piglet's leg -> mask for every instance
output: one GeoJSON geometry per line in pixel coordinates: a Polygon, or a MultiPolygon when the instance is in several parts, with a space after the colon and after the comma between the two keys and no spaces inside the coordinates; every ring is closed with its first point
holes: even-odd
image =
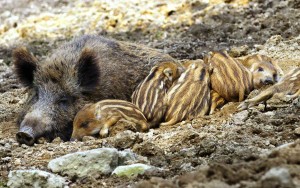
{"type": "Polygon", "coordinates": [[[283,93],[281,93],[281,95],[276,96],[281,100],[287,102],[292,100],[298,97],[299,95],[300,97],[300,88],[298,91],[291,95],[283,93]]]}
{"type": "Polygon", "coordinates": [[[107,119],[103,125],[100,131],[100,133],[99,133],[101,138],[107,137],[109,133],[109,128],[115,124],[120,120],[120,117],[115,116],[111,116],[113,117],[107,119]]]}
{"type": "Polygon", "coordinates": [[[210,113],[208,114],[212,114],[215,110],[217,108],[221,108],[225,103],[226,102],[224,98],[219,95],[218,93],[213,90],[211,90],[211,102],[210,113]]]}
{"type": "Polygon", "coordinates": [[[293,99],[294,99],[300,96],[300,88],[297,92],[292,95],[289,96],[293,99]]]}
{"type": "Polygon", "coordinates": [[[144,121],[140,121],[137,123],[139,127],[139,131],[144,132],[148,131],[149,129],[149,125],[144,121]]]}
{"type": "Polygon", "coordinates": [[[257,96],[251,99],[246,100],[243,102],[238,106],[238,110],[244,110],[248,108],[256,105],[261,102],[266,101],[272,97],[274,95],[275,91],[275,87],[273,86],[271,86],[271,87],[262,92],[257,96]]]}

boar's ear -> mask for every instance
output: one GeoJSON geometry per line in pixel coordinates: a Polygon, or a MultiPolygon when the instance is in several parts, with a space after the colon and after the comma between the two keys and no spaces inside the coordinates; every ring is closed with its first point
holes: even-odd
{"type": "Polygon", "coordinates": [[[83,90],[84,91],[88,92],[92,90],[98,85],[99,81],[100,73],[99,66],[97,60],[96,54],[90,49],[84,49],[82,52],[78,62],[77,72],[78,74],[78,82],[80,86],[83,90]]]}
{"type": "Polygon", "coordinates": [[[25,47],[21,47],[16,49],[13,51],[13,61],[15,66],[15,70],[16,74],[20,81],[24,86],[32,86],[34,77],[34,71],[36,70],[37,66],[37,59],[32,55],[30,53],[25,47]]]}

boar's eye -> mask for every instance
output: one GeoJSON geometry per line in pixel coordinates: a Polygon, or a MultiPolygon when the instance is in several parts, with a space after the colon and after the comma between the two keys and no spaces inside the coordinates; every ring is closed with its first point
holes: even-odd
{"type": "Polygon", "coordinates": [[[80,126],[82,128],[87,128],[89,124],[89,122],[87,121],[85,121],[81,123],[80,126]]]}
{"type": "Polygon", "coordinates": [[[69,106],[74,102],[74,98],[72,97],[62,96],[64,97],[62,97],[58,100],[58,104],[61,108],[65,109],[69,106]]]}
{"type": "Polygon", "coordinates": [[[261,67],[258,67],[258,71],[261,72],[265,70],[261,67]]]}

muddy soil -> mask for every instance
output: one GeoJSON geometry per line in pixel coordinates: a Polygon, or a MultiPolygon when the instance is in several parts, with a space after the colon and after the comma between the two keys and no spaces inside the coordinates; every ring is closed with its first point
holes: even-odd
{"type": "MultiPolygon", "coordinates": [[[[27,45],[39,59],[43,59],[52,49],[73,37],[87,33],[95,33],[118,39],[144,44],[160,49],[178,59],[193,59],[202,58],[207,52],[217,50],[228,50],[230,54],[236,57],[257,53],[268,55],[276,59],[285,72],[300,65],[300,0],[281,0],[224,1],[182,1],[160,1],[160,3],[152,3],[142,0],[115,4],[104,1],[100,3],[89,0],[84,3],[77,1],[53,1],[25,0],[16,6],[12,1],[8,0],[0,2],[0,77],[0,186],[5,187],[9,170],[24,169],[39,169],[49,171],[46,166],[50,160],[68,153],[103,147],[114,147],[122,150],[128,148],[148,159],[151,165],[162,168],[162,171],[149,173],[130,179],[107,176],[98,176],[71,180],[69,187],[239,187],[300,187],[300,98],[287,102],[276,99],[270,100],[266,108],[262,105],[242,112],[236,112],[237,103],[230,103],[213,115],[195,119],[172,126],[153,129],[146,133],[136,133],[119,127],[112,131],[112,136],[105,139],[86,138],[83,142],[63,142],[58,138],[51,143],[42,140],[31,147],[17,144],[15,137],[18,128],[16,124],[18,113],[27,98],[26,89],[19,84],[14,75],[11,60],[11,50],[17,45],[27,45]],[[288,170],[290,179],[287,184],[281,184],[276,179],[271,181],[264,177],[271,168],[283,168],[288,170]]],[[[254,91],[253,96],[259,91],[254,91]]]]}

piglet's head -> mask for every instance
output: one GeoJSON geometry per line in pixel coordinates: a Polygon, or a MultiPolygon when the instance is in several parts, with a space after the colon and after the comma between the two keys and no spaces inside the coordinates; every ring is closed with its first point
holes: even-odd
{"type": "Polygon", "coordinates": [[[243,65],[251,71],[253,80],[254,88],[258,89],[265,85],[273,84],[276,83],[283,74],[283,70],[279,67],[275,61],[268,57],[263,55],[253,55],[246,58],[246,59],[242,61],[243,65]]]}

